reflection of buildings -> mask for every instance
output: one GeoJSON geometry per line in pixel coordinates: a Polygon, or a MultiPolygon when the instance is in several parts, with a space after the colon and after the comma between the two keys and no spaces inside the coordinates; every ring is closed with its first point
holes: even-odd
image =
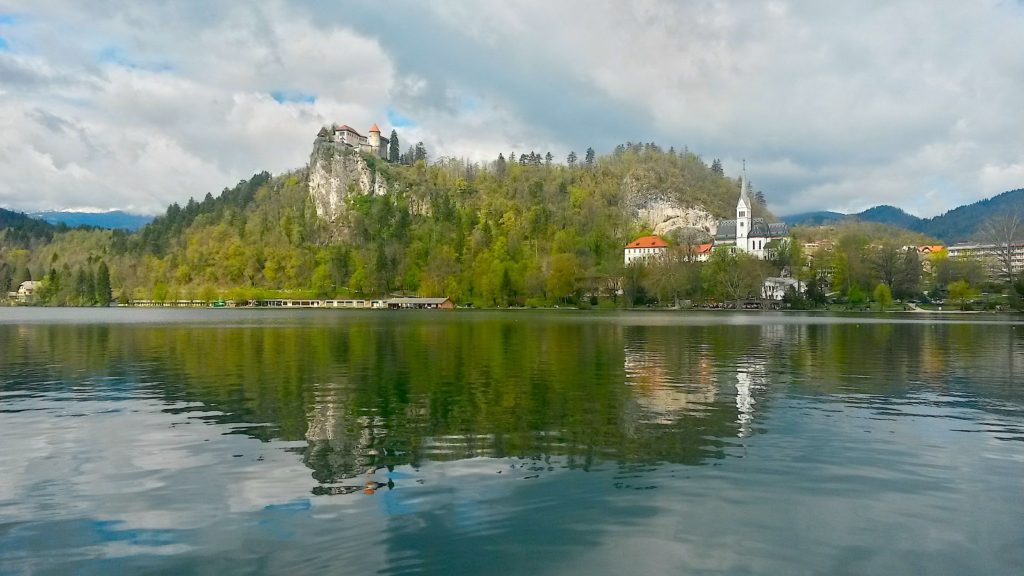
{"type": "Polygon", "coordinates": [[[713,362],[704,351],[686,371],[672,370],[666,364],[666,358],[663,350],[627,345],[624,351],[624,369],[627,383],[633,390],[637,421],[646,424],[671,424],[684,415],[704,412],[716,401],[717,391],[713,362]]]}
{"type": "Polygon", "coordinates": [[[376,469],[377,446],[388,433],[383,421],[378,417],[364,415],[353,418],[346,414],[347,398],[343,398],[341,387],[328,386],[316,394],[316,402],[308,416],[308,425],[306,436],[308,444],[305,457],[305,464],[314,470],[314,478],[321,482],[329,483],[371,472],[376,469]]]}
{"type": "Polygon", "coordinates": [[[742,438],[751,435],[751,426],[754,418],[756,405],[755,392],[760,392],[764,386],[764,371],[763,362],[748,361],[737,366],[736,379],[736,393],[737,421],[738,427],[737,436],[742,438]]]}

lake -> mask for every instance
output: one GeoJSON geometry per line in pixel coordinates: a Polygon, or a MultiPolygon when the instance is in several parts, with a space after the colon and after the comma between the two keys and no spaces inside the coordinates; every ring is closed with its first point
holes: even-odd
{"type": "Polygon", "coordinates": [[[48,309],[0,309],[0,573],[401,574],[1020,574],[1024,567],[1024,323],[990,316],[862,315],[544,311],[455,312],[48,309]]]}

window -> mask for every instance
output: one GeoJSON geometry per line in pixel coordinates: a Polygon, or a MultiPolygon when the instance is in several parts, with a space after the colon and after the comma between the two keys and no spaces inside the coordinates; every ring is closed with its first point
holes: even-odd
{"type": "Polygon", "coordinates": [[[738,215],[739,215],[740,218],[745,217],[745,211],[740,210],[738,215]]]}

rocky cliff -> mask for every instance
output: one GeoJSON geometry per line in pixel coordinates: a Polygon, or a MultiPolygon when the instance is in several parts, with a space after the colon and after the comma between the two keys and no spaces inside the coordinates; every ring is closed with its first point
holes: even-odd
{"type": "Polygon", "coordinates": [[[683,200],[684,195],[680,192],[677,185],[673,185],[666,181],[664,175],[652,170],[638,170],[632,171],[623,178],[622,189],[627,209],[635,222],[659,235],[665,235],[674,231],[684,232],[689,231],[699,232],[698,236],[712,236],[716,233],[718,218],[706,207],[697,202],[683,200]]]}
{"type": "Polygon", "coordinates": [[[319,217],[329,223],[339,223],[345,214],[346,202],[351,196],[386,194],[388,190],[386,181],[360,154],[350,147],[318,139],[314,145],[309,164],[309,193],[319,217]]]}

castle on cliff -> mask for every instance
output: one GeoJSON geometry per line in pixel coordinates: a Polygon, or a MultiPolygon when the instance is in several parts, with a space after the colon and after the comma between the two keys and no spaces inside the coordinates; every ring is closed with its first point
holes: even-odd
{"type": "Polygon", "coordinates": [[[318,141],[325,141],[348,146],[362,152],[373,154],[386,159],[388,154],[389,139],[382,137],[380,129],[375,122],[368,131],[368,136],[364,136],[349,126],[344,124],[321,128],[317,135],[318,141]]]}

